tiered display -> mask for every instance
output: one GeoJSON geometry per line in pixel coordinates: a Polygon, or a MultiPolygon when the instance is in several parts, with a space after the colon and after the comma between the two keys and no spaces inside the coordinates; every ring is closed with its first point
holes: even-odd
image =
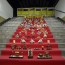
{"type": "Polygon", "coordinates": [[[12,53],[9,58],[23,58],[23,57],[25,54],[24,50],[25,51],[26,50],[28,57],[29,58],[33,59],[31,58],[33,58],[35,54],[37,54],[37,58],[40,59],[47,59],[45,58],[49,59],[53,58],[52,57],[49,52],[49,50],[52,50],[51,42],[52,43],[51,41],[52,37],[51,38],[52,35],[46,23],[43,18],[24,18],[23,22],[22,22],[18,28],[13,36],[11,48],[12,53]],[[21,53],[23,50],[23,55],[21,55],[21,53]],[[38,52],[39,51],[39,53],[35,53],[38,52]],[[46,47],[45,45],[46,43],[46,47]]]}

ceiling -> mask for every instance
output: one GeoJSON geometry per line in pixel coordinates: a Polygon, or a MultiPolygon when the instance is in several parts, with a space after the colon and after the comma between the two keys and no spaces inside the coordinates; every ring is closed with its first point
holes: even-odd
{"type": "Polygon", "coordinates": [[[22,8],[35,7],[55,7],[59,0],[7,0],[12,7],[15,8],[22,8]]]}

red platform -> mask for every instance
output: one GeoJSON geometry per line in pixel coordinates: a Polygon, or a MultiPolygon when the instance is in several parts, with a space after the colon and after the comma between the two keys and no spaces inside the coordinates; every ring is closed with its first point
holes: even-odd
{"type": "MultiPolygon", "coordinates": [[[[29,32],[27,29],[28,33],[26,36],[24,33],[21,34],[19,38],[14,37],[17,36],[15,35],[20,33],[18,32],[21,32],[23,28],[20,26],[18,26],[18,30],[17,28],[16,33],[15,31],[13,35],[12,36],[12,37],[6,45],[6,48],[2,50],[2,54],[1,52],[2,55],[0,57],[0,65],[65,65],[65,59],[61,54],[61,50],[58,49],[58,45],[55,40],[48,26],[44,28],[48,31],[48,34],[46,39],[43,39],[43,43],[41,44],[38,43],[38,39],[35,38],[39,35],[36,34],[37,30],[35,28],[35,34],[33,40],[34,38],[35,42],[34,44],[30,44],[30,40],[32,36],[32,35],[29,34],[30,30],[29,32]],[[24,56],[23,59],[17,58],[9,58],[9,57],[12,53],[11,46],[14,39],[16,41],[16,45],[19,46],[21,46],[20,52],[22,52],[21,56],[22,54],[24,56]],[[52,47],[52,49],[50,50],[47,50],[48,51],[49,51],[49,52],[52,57],[52,59],[37,59],[38,54],[40,53],[44,54],[45,50],[46,52],[46,47],[48,45],[47,40],[50,40],[51,43],[50,43],[52,47]],[[26,41],[26,45],[27,49],[25,50],[23,50],[24,44],[23,44],[20,42],[23,35],[24,36],[26,37],[29,36],[29,38],[25,38],[26,41]],[[29,47],[32,48],[33,52],[33,58],[32,59],[28,59],[28,49],[29,47]],[[34,50],[34,48],[39,48],[39,50],[34,50]],[[42,50],[42,48],[40,47],[44,46],[44,50],[42,50]]],[[[43,33],[42,35],[41,33],[40,37],[42,38],[43,33]]],[[[32,29],[31,27],[30,29],[32,29]]]]}

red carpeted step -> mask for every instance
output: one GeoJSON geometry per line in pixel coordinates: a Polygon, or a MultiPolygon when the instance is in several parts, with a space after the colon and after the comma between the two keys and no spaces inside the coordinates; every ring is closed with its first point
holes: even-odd
{"type": "MultiPolygon", "coordinates": [[[[51,55],[54,56],[52,55],[58,56],[56,55],[61,55],[61,51],[57,49],[56,50],[52,49],[54,50],[48,50],[50,55],[51,55]]],[[[2,55],[11,55],[13,53],[14,54],[12,50],[10,49],[4,49],[6,50],[2,50],[2,55]]],[[[38,55],[40,53],[44,54],[44,51],[46,50],[33,50],[33,54],[36,55],[38,55]]],[[[27,55],[28,54],[28,50],[20,50],[20,53],[24,55],[27,55]]]]}
{"type": "MultiPolygon", "coordinates": [[[[33,48],[37,47],[35,48],[41,48],[43,45],[45,49],[48,44],[46,43],[42,44],[36,43],[37,44],[33,43],[35,44],[26,43],[26,47],[29,48],[29,47],[33,48]]],[[[53,43],[49,44],[53,47],[51,48],[58,48],[58,45],[55,43],[53,43]]],[[[19,46],[24,47],[24,44],[22,43],[16,43],[16,46],[19,46]]],[[[13,43],[10,43],[6,45],[6,48],[11,48],[12,44],[13,43]]]]}
{"type": "MultiPolygon", "coordinates": [[[[48,34],[46,38],[53,38],[53,35],[52,34],[48,34]]],[[[15,33],[12,37],[12,38],[16,38],[16,35],[20,33],[15,33]]],[[[24,37],[23,36],[23,34],[22,34],[18,37],[20,38],[24,37]]],[[[40,35],[40,37],[43,37],[43,35],[40,35]]],[[[27,35],[28,36],[24,35],[25,37],[29,36],[27,35]]],[[[30,36],[31,38],[33,37],[31,36],[30,36]]],[[[35,37],[35,36],[34,35],[34,37],[35,37]]]]}
{"type": "MultiPolygon", "coordinates": [[[[11,38],[9,42],[12,43],[14,39],[16,42],[16,43],[20,43],[21,42],[21,38],[12,38],[12,40],[11,38]]],[[[55,41],[55,39],[51,38],[46,38],[48,39],[43,39],[43,43],[47,43],[47,42],[49,39],[51,43],[54,43],[55,41]]],[[[27,43],[29,43],[31,39],[30,37],[26,39],[25,39],[27,43]]],[[[37,43],[39,39],[38,39],[33,40],[37,43]]]]}

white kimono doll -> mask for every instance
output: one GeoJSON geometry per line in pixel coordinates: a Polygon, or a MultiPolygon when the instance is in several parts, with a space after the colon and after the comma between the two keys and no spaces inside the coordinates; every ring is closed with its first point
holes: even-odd
{"type": "Polygon", "coordinates": [[[30,41],[31,45],[32,44],[35,42],[32,38],[30,41]]]}
{"type": "Polygon", "coordinates": [[[25,39],[21,39],[21,43],[26,43],[25,39]]]}
{"type": "Polygon", "coordinates": [[[42,38],[38,40],[38,43],[43,43],[43,39],[42,41],[43,38],[42,38]]]}

